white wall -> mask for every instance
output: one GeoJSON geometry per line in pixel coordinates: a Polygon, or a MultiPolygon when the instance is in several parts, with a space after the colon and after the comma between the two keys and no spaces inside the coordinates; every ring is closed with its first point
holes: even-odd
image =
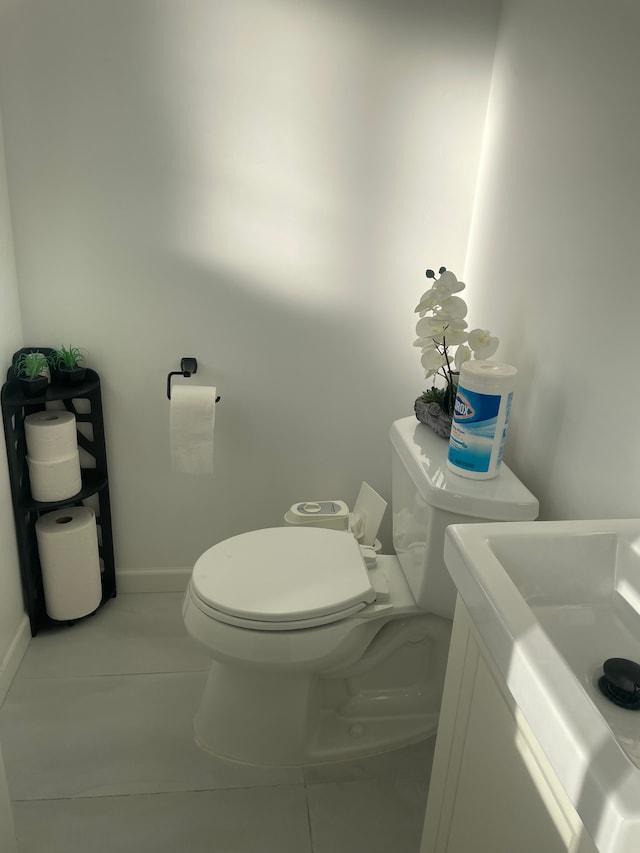
{"type": "Polygon", "coordinates": [[[497,24],[498,0],[386,0],[374,4],[365,0],[101,0],[0,0],[0,103],[3,109],[25,340],[28,345],[80,344],[103,379],[117,566],[122,567],[189,566],[206,547],[238,531],[281,523],[282,513],[297,499],[322,498],[354,499],[363,478],[389,498],[388,428],[394,419],[412,414],[413,399],[425,388],[414,339],[414,305],[425,287],[424,268],[444,264],[460,271],[465,257],[497,24]],[[210,478],[175,474],[170,471],[165,380],[184,354],[199,358],[198,382],[216,385],[223,398],[217,413],[215,474],[210,478]]]}
{"type": "MultiPolygon", "coordinates": [[[[0,703],[13,671],[7,671],[17,662],[9,662],[8,658],[24,616],[24,610],[17,554],[6,454],[2,452],[0,456],[0,532],[0,703]]],[[[3,375],[10,363],[12,354],[22,346],[22,330],[12,242],[12,234],[2,136],[2,118],[0,115],[0,364],[3,375]]],[[[3,772],[0,766],[0,781],[3,772]]],[[[0,787],[0,801],[2,796],[0,787]]]]}
{"type": "Polygon", "coordinates": [[[640,512],[640,396],[637,392],[639,318],[640,148],[640,7],[630,0],[585,3],[578,0],[507,0],[500,28],[481,175],[465,275],[483,322],[503,338],[497,357],[521,368],[521,384],[505,456],[540,499],[543,518],[637,517],[640,512]]]}
{"type": "MultiPolygon", "coordinates": [[[[12,678],[24,647],[25,615],[21,588],[6,454],[0,452],[0,571],[0,705],[12,678]],[[23,644],[18,652],[17,645],[21,639],[23,644]]],[[[12,354],[22,345],[22,331],[12,238],[12,230],[6,177],[2,117],[0,113],[0,364],[9,366],[12,354]]],[[[2,754],[0,749],[0,848],[7,853],[14,853],[17,849],[10,799],[2,754]]]]}

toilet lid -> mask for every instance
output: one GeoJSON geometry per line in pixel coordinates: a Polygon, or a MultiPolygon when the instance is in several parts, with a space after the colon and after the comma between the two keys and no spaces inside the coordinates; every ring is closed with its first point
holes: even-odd
{"type": "Polygon", "coordinates": [[[267,528],[242,534],[223,541],[206,551],[195,564],[191,584],[198,597],[216,611],[253,622],[280,623],[299,623],[355,609],[375,600],[375,591],[371,585],[357,541],[346,532],[320,528],[300,527],[267,528]]]}

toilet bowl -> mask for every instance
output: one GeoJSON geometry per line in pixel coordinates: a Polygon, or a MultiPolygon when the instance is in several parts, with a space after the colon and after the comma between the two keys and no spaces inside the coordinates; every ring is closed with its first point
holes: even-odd
{"type": "Polygon", "coordinates": [[[394,554],[365,559],[356,539],[347,531],[312,527],[267,528],[238,535],[209,548],[196,562],[184,600],[183,615],[188,632],[211,655],[212,663],[194,725],[195,740],[203,749],[222,757],[251,764],[273,766],[310,764],[375,753],[420,740],[436,731],[456,592],[442,561],[444,531],[448,524],[474,521],[530,519],[537,517],[537,501],[505,466],[491,484],[462,479],[446,467],[446,442],[409,417],[392,425],[394,554]]]}
{"type": "Polygon", "coordinates": [[[188,631],[214,658],[201,706],[193,721],[196,740],[203,749],[223,757],[261,765],[299,764],[326,761],[378,749],[380,744],[417,741],[435,730],[450,633],[450,620],[423,613],[414,600],[396,557],[380,557],[369,571],[354,537],[336,530],[282,527],[255,531],[235,537],[209,549],[196,563],[182,609],[188,631]],[[431,648],[432,670],[423,684],[416,683],[410,666],[404,683],[386,684],[386,690],[359,689],[366,676],[396,651],[394,667],[402,666],[401,647],[422,644],[431,648]]]}

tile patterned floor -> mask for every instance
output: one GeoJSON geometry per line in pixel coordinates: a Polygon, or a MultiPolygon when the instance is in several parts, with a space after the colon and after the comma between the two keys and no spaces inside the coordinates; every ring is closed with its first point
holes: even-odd
{"type": "Polygon", "coordinates": [[[181,593],[121,594],[94,617],[75,626],[39,635],[32,641],[0,712],[0,733],[21,853],[241,853],[418,853],[434,740],[364,760],[297,769],[258,769],[217,760],[196,748],[190,724],[205,680],[208,660],[184,632],[181,614],[181,593]]]}

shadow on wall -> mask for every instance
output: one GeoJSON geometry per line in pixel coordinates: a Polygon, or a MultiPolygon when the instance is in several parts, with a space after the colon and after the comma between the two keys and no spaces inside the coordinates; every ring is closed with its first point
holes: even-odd
{"type": "Polygon", "coordinates": [[[277,523],[295,499],[354,498],[363,478],[389,496],[389,425],[408,413],[424,383],[415,350],[412,309],[423,285],[422,271],[436,252],[462,269],[495,36],[497,3],[384,3],[271,0],[94,4],[63,0],[54,8],[44,3],[12,6],[4,15],[0,46],[0,93],[7,116],[9,169],[16,189],[16,243],[27,338],[47,342],[52,334],[85,345],[103,381],[118,566],[188,565],[203,547],[240,530],[277,523]],[[217,413],[215,477],[186,479],[169,471],[166,376],[185,354],[199,358],[198,382],[216,385],[224,398],[217,413]]]}

